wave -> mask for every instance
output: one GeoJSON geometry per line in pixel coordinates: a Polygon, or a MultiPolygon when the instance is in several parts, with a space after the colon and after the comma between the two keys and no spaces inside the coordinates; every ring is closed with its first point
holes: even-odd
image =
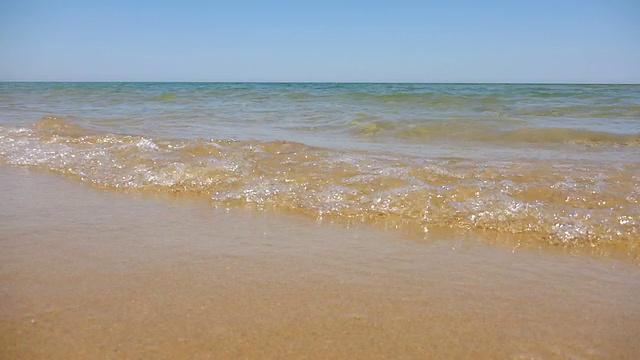
{"type": "Polygon", "coordinates": [[[615,118],[640,119],[640,106],[634,105],[619,105],[560,105],[528,108],[524,107],[513,111],[514,115],[534,117],[562,117],[585,118],[615,118]]]}
{"type": "Polygon", "coordinates": [[[487,142],[506,145],[511,144],[560,144],[579,144],[593,146],[617,145],[622,146],[640,146],[640,132],[636,134],[626,134],[567,128],[536,128],[526,127],[527,122],[519,120],[501,119],[479,121],[461,120],[433,121],[427,123],[416,121],[393,121],[359,118],[350,122],[347,128],[351,135],[360,136],[380,136],[415,141],[445,141],[449,140],[487,142]]]}
{"type": "Polygon", "coordinates": [[[401,92],[384,94],[380,94],[369,92],[350,92],[339,95],[342,98],[350,100],[365,101],[374,103],[387,104],[412,105],[427,107],[466,107],[476,105],[491,105],[504,104],[509,102],[508,100],[496,95],[483,95],[465,96],[434,92],[424,93],[411,93],[401,92]]]}
{"type": "Polygon", "coordinates": [[[322,218],[402,222],[426,231],[434,227],[491,231],[500,234],[525,234],[538,242],[573,247],[598,247],[614,244],[636,258],[640,256],[640,165],[610,165],[540,161],[516,162],[475,162],[463,159],[414,158],[390,154],[332,150],[286,141],[237,141],[206,139],[168,139],[95,132],[59,118],[48,117],[29,127],[0,126],[0,163],[58,173],[102,188],[147,190],[203,196],[223,205],[248,205],[284,210],[322,218]]]}
{"type": "Polygon", "coordinates": [[[374,104],[388,106],[410,106],[426,110],[445,111],[455,111],[465,114],[478,114],[484,112],[493,112],[509,116],[534,118],[543,117],[600,118],[611,118],[640,119],[640,107],[634,99],[611,96],[600,99],[593,94],[586,94],[573,92],[567,93],[546,93],[537,91],[522,93],[485,93],[453,94],[435,91],[418,93],[397,92],[393,93],[355,92],[339,93],[335,99],[353,102],[374,104]]]}
{"type": "Polygon", "coordinates": [[[173,100],[179,99],[177,95],[173,93],[164,93],[159,95],[148,98],[147,101],[156,102],[175,101],[173,100]]]}

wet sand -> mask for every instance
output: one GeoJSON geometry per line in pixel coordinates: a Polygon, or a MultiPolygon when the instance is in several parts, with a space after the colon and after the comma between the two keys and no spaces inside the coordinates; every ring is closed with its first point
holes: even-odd
{"type": "Polygon", "coordinates": [[[219,209],[204,201],[99,190],[60,177],[13,168],[0,167],[0,359],[147,358],[311,358],[640,358],[640,268],[636,262],[598,256],[572,255],[558,251],[528,249],[513,251],[452,235],[422,243],[394,231],[385,231],[369,226],[347,228],[340,224],[322,223],[303,217],[239,209],[219,209]]]}

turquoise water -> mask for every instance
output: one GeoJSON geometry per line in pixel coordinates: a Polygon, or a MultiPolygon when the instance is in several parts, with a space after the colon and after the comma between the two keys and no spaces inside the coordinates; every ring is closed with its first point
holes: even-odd
{"type": "Polygon", "coordinates": [[[640,251],[640,85],[563,85],[267,83],[0,83],[0,163],[60,173],[101,187],[149,189],[205,195],[215,203],[259,205],[299,212],[310,216],[407,222],[426,231],[433,226],[528,236],[534,242],[602,248],[612,244],[635,257],[640,251]]]}
{"type": "Polygon", "coordinates": [[[0,87],[0,123],[27,125],[49,115],[72,118],[75,123],[103,131],[159,137],[274,140],[297,141],[316,146],[392,151],[418,155],[427,152],[435,156],[482,156],[495,157],[531,156],[529,148],[536,147],[536,156],[556,157],[556,149],[564,156],[576,157],[606,155],[615,159],[620,149],[607,155],[605,149],[587,154],[580,154],[585,145],[631,145],[634,151],[640,143],[640,85],[488,85],[408,84],[192,83],[2,83],[0,87]]]}

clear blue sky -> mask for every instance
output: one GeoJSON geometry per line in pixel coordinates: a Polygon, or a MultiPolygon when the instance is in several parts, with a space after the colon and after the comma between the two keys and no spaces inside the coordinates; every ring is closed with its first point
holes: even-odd
{"type": "Polygon", "coordinates": [[[405,82],[543,82],[640,83],[640,0],[436,1],[336,1],[332,0],[298,1],[185,1],[0,0],[0,80],[49,81],[358,81],[405,82]]]}

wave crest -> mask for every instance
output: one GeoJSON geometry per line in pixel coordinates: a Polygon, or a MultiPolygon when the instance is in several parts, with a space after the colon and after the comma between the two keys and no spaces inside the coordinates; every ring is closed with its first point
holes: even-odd
{"type": "Polygon", "coordinates": [[[330,150],[287,141],[233,141],[206,139],[188,140],[96,133],[62,119],[47,118],[30,127],[0,127],[0,162],[63,174],[103,188],[120,189],[136,189],[201,195],[223,204],[233,205],[248,204],[286,210],[323,218],[346,218],[370,221],[393,218],[425,229],[433,226],[460,229],[481,229],[510,234],[527,234],[541,242],[575,246],[598,246],[617,244],[634,257],[640,256],[640,170],[637,165],[596,165],[538,161],[522,162],[474,162],[463,159],[436,159],[410,158],[384,154],[330,150]]]}

